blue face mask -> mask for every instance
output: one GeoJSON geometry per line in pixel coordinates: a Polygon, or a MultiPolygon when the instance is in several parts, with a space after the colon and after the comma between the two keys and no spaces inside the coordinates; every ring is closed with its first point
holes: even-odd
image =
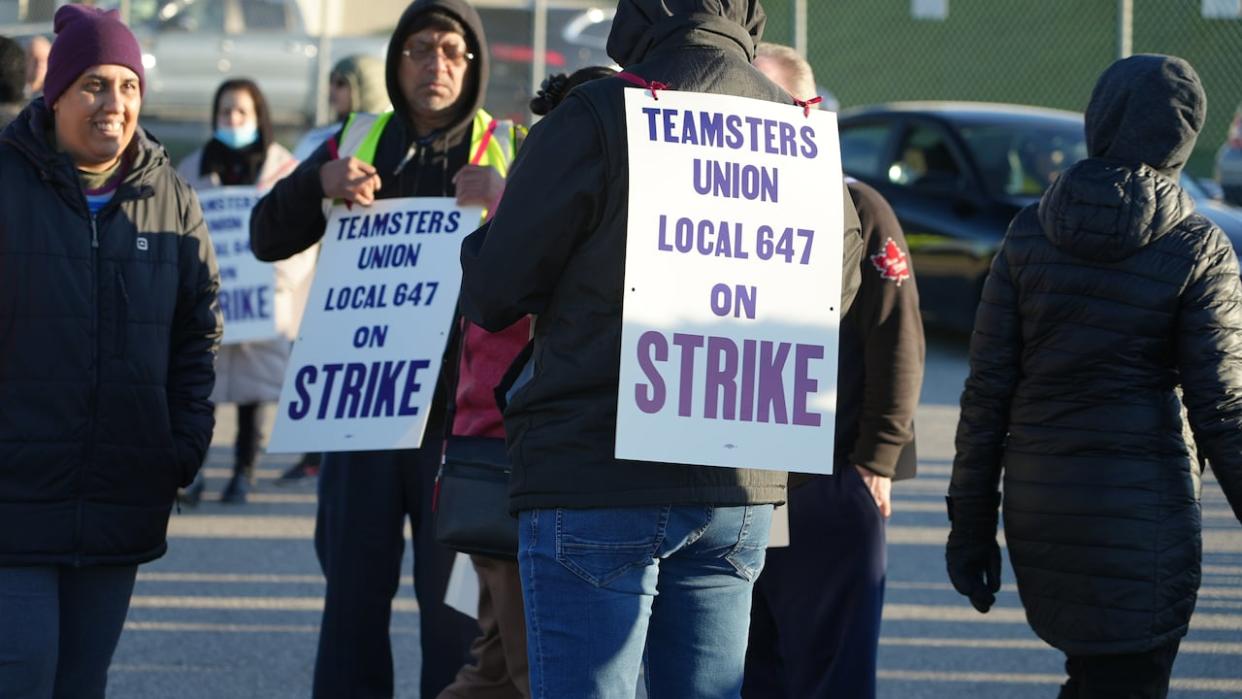
{"type": "Polygon", "coordinates": [[[234,128],[217,127],[214,134],[214,138],[232,149],[239,150],[254,144],[258,140],[259,134],[257,125],[252,124],[234,128]]]}

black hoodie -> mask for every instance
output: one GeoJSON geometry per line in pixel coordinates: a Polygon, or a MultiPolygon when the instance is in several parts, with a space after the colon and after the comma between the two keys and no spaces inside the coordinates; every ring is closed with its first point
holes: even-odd
{"type": "Polygon", "coordinates": [[[177,487],[189,484],[202,462],[213,432],[213,362],[223,326],[217,303],[218,278],[214,254],[196,195],[176,174],[163,148],[139,127],[127,152],[128,169],[112,199],[92,218],[72,161],[48,143],[53,114],[40,97],[0,134],[0,370],[0,565],[133,565],[159,557],[166,550],[165,532],[177,487]]]}
{"type": "Polygon", "coordinates": [[[1197,213],[1175,179],[1203,123],[1204,95],[1194,70],[1180,58],[1138,56],[1115,63],[1099,80],[1085,120],[1090,157],[1067,170],[1036,206],[1025,208],[1013,221],[987,279],[971,343],[971,373],[964,390],[950,494],[955,498],[995,494],[1003,465],[1005,533],[1022,600],[1032,627],[1045,641],[1070,654],[1142,653],[1182,637],[1186,631],[1200,579],[1198,481],[1194,441],[1207,456],[1235,511],[1242,519],[1242,285],[1235,253],[1222,232],[1197,213]],[[1180,384],[1195,440],[1185,435],[1180,384]]]}
{"type": "MultiPolygon", "coordinates": [[[[403,13],[390,40],[386,64],[386,80],[388,93],[396,115],[384,130],[378,145],[374,163],[383,184],[376,194],[378,199],[418,196],[455,196],[452,177],[468,162],[473,118],[483,103],[489,72],[489,53],[481,21],[476,11],[464,0],[415,0],[403,13]],[[457,18],[467,30],[466,42],[475,56],[465,80],[456,118],[450,126],[422,139],[416,139],[411,113],[396,78],[403,46],[417,17],[431,9],[439,9],[457,18]],[[397,171],[413,147],[413,156],[397,171]]],[[[311,246],[322,237],[326,221],[319,203],[325,197],[319,177],[319,168],[331,159],[326,143],[318,149],[289,176],[283,179],[257,205],[251,217],[251,246],[257,258],[267,261],[285,259],[311,246]]]]}
{"type": "MultiPolygon", "coordinates": [[[[532,129],[508,179],[505,196],[490,226],[468,237],[463,247],[463,312],[489,331],[502,329],[529,312],[538,315],[532,361],[533,377],[512,397],[504,416],[514,468],[511,505],[515,510],[552,507],[596,507],[699,503],[720,506],[779,502],[785,499],[786,473],[780,472],[617,460],[614,455],[627,220],[628,185],[622,79],[602,79],[577,87],[551,114],[532,129]]],[[[665,82],[671,89],[726,94],[788,103],[790,97],[751,66],[764,15],[756,0],[623,0],[619,4],[608,43],[609,54],[628,70],[648,80],[665,82]]],[[[844,195],[846,220],[844,295],[849,299],[857,288],[862,247],[857,216],[849,197],[844,195]]]]}

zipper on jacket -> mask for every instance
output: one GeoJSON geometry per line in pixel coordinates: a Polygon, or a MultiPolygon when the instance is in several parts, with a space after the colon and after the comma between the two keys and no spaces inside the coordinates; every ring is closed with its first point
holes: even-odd
{"type": "Polygon", "coordinates": [[[128,314],[130,301],[127,291],[124,275],[119,269],[116,273],[116,280],[119,293],[119,300],[117,312],[117,334],[114,340],[115,354],[119,357],[123,357],[126,351],[127,346],[128,314]]]}
{"type": "Polygon", "coordinates": [[[88,420],[87,437],[83,462],[77,473],[74,545],[74,567],[81,567],[83,525],[84,493],[83,483],[85,471],[94,459],[96,419],[101,372],[100,363],[102,359],[100,330],[99,289],[99,243],[97,214],[90,214],[92,256],[90,260],[91,278],[90,291],[91,305],[93,309],[91,329],[94,335],[94,345],[91,366],[94,380],[92,384],[90,398],[90,414],[88,420]]]}

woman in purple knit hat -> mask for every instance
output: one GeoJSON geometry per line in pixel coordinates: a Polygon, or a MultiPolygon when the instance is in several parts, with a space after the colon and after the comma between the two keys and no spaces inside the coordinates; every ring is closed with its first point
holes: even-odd
{"type": "Polygon", "coordinates": [[[176,490],[193,479],[212,435],[213,358],[222,329],[217,303],[218,273],[195,193],[177,177],[163,148],[138,127],[144,76],[139,44],[115,14],[72,4],[58,9],[43,97],[32,102],[0,135],[0,417],[0,697],[104,697],[108,668],[125,620],[138,566],[164,554],[168,521],[176,490]]]}

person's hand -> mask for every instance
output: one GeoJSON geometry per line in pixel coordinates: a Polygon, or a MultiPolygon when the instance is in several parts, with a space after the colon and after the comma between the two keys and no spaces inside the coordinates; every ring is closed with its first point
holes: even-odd
{"type": "Polygon", "coordinates": [[[494,210],[504,191],[504,178],[493,168],[475,165],[466,165],[452,178],[456,189],[456,200],[459,206],[477,205],[486,208],[490,212],[494,210]]]}
{"type": "Polygon", "coordinates": [[[981,613],[986,613],[995,601],[995,594],[1001,587],[1001,554],[996,539],[998,516],[999,494],[988,496],[947,498],[950,518],[952,524],[946,548],[946,562],[949,578],[957,592],[969,598],[973,606],[981,613]]]}
{"type": "Polygon", "coordinates": [[[859,465],[854,465],[875,502],[877,507],[884,518],[888,518],[892,515],[891,496],[892,478],[881,476],[859,465]]]}
{"type": "Polygon", "coordinates": [[[321,166],[319,172],[320,180],[325,196],[330,199],[340,199],[366,206],[374,204],[375,194],[381,187],[381,180],[374,166],[352,157],[330,161],[321,166]]]}

